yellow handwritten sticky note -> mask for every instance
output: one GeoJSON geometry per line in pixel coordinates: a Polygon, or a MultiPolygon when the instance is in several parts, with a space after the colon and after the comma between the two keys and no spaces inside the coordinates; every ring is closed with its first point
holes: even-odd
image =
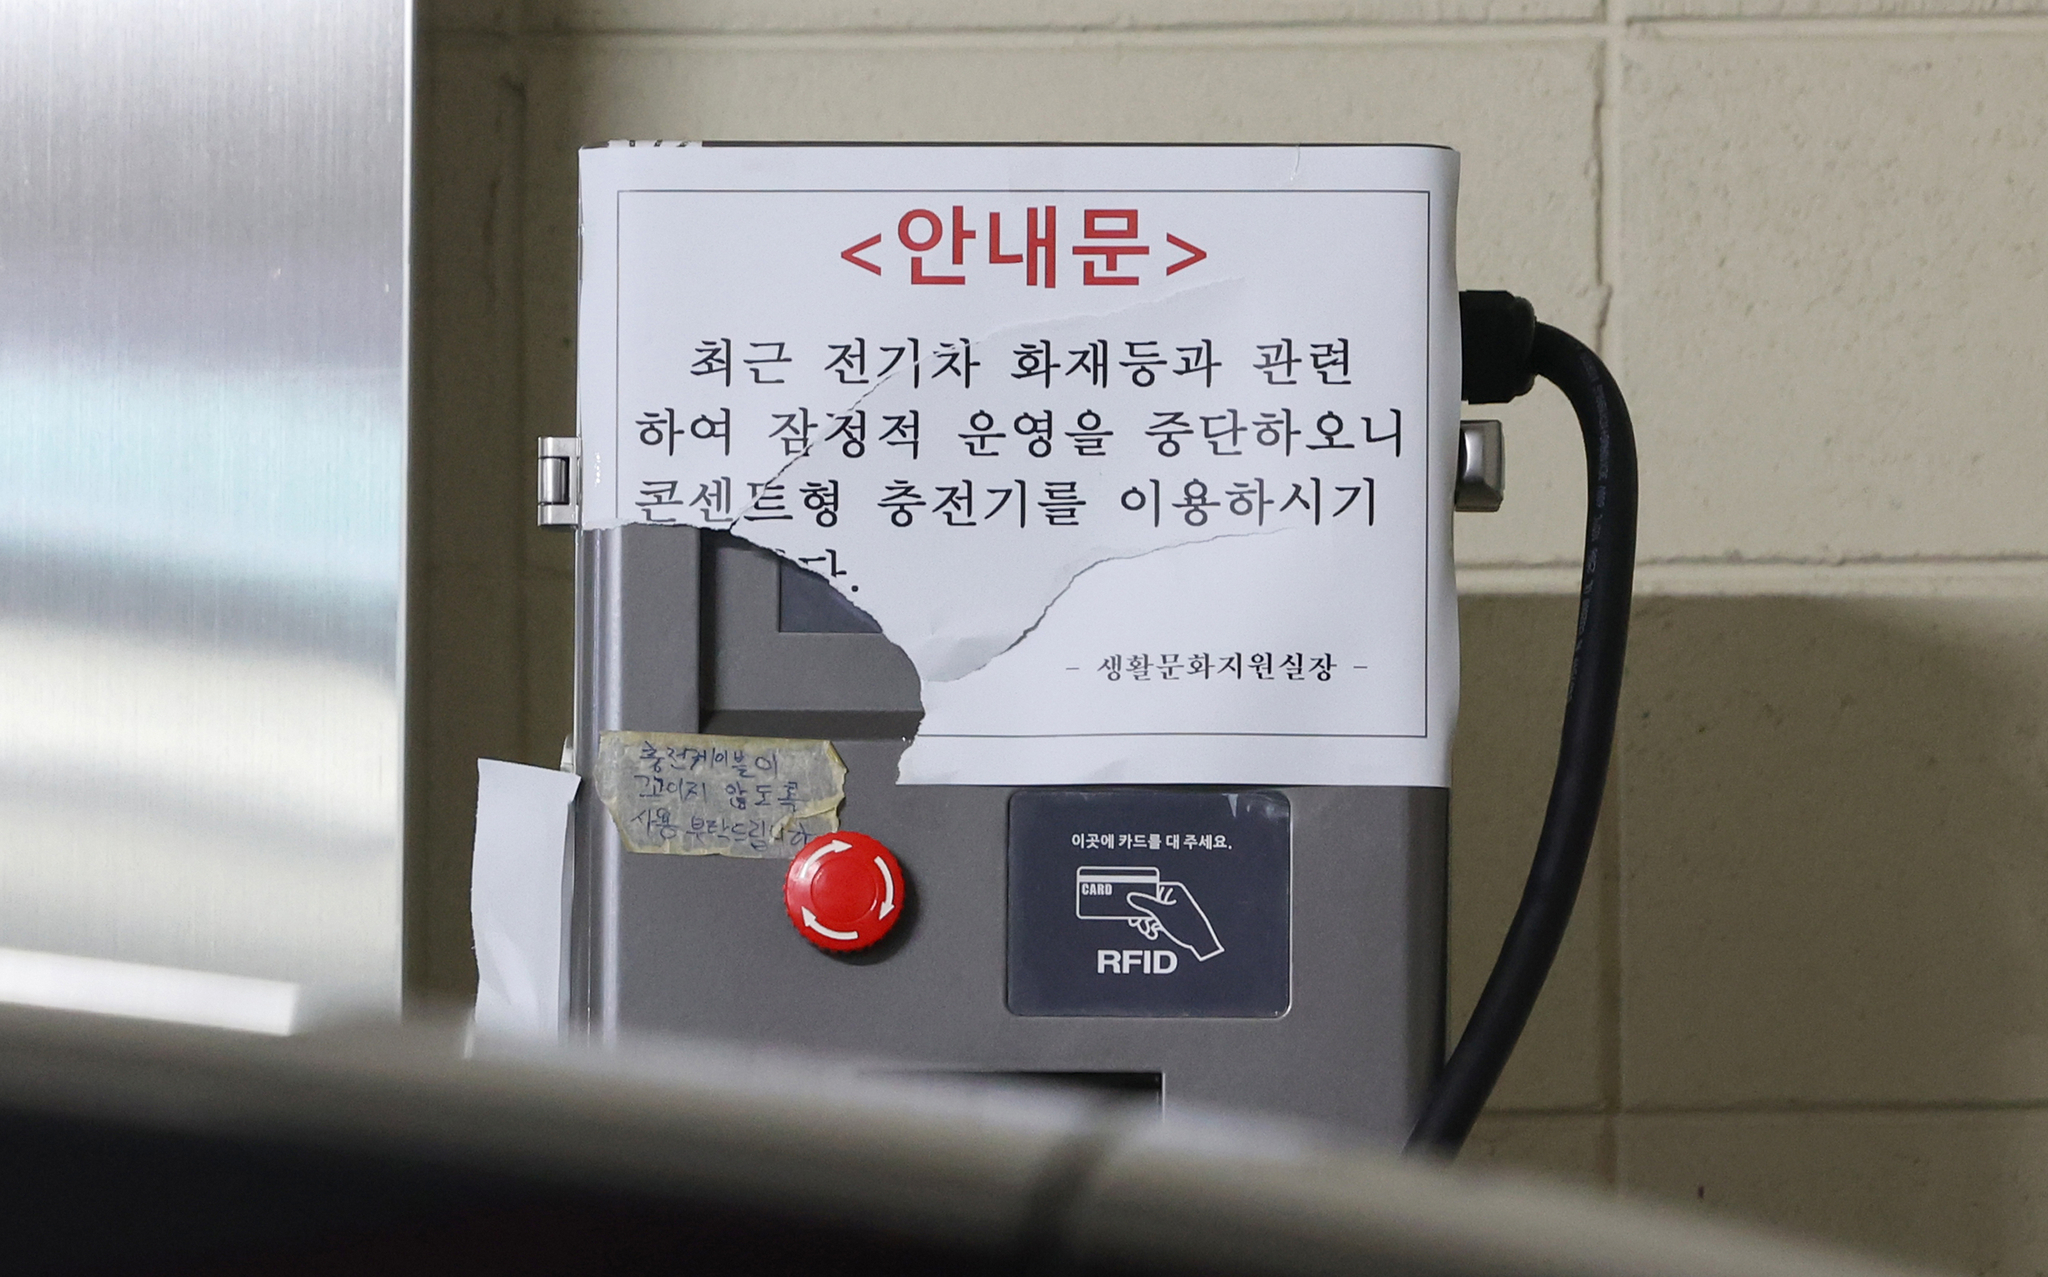
{"type": "Polygon", "coordinates": [[[627,847],[634,852],[788,859],[813,837],[839,829],[837,813],[844,796],[845,765],[828,741],[617,731],[601,735],[594,782],[627,847]]]}

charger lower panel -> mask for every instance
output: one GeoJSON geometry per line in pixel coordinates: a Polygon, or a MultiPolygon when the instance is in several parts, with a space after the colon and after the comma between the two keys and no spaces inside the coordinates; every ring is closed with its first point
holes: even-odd
{"type": "Polygon", "coordinates": [[[874,950],[836,957],[810,946],[790,924],[781,905],[785,861],[627,854],[589,785],[579,803],[572,937],[572,1016],[595,1034],[681,1033],[759,1046],[856,1055],[881,1068],[1102,1079],[1116,1085],[1155,1077],[1162,1106],[1240,1109],[1335,1124],[1370,1139],[1403,1137],[1442,1056],[1447,791],[1421,788],[1293,787],[1266,790],[1284,798],[1289,866],[1285,993],[1258,1014],[1019,1014],[1011,1008],[1011,787],[897,786],[893,777],[918,717],[918,680],[906,656],[820,585],[746,543],[686,528],[633,527],[579,533],[576,758],[586,775],[605,729],[830,738],[849,768],[841,824],[883,840],[902,861],[911,897],[903,922],[874,950]]]}

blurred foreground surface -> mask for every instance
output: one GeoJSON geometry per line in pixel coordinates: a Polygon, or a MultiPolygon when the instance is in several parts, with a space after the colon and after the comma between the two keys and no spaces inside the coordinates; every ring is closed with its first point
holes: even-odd
{"type": "Polygon", "coordinates": [[[858,1074],[844,1064],[686,1043],[642,1043],[615,1051],[469,1044],[460,1026],[344,1027],[287,1039],[10,1008],[0,1011],[0,1123],[9,1155],[0,1166],[9,1273],[740,1273],[900,1271],[1158,1273],[1701,1274],[1868,1277],[1904,1272],[1842,1254],[1561,1189],[1458,1173],[1344,1145],[1312,1131],[1220,1115],[1162,1123],[1149,1109],[1088,1093],[858,1074]]]}

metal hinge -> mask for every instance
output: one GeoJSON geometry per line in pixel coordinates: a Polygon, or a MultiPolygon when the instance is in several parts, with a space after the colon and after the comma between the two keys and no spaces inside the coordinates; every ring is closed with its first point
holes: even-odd
{"type": "Polygon", "coordinates": [[[1459,461],[1454,496],[1454,509],[1466,512],[1496,512],[1502,506],[1505,493],[1504,470],[1504,447],[1501,423],[1496,420],[1461,421],[1459,441],[1459,461]]]}
{"type": "Polygon", "coordinates": [[[539,441],[538,468],[538,525],[543,526],[577,526],[580,522],[582,489],[581,440],[575,437],[542,437],[539,441]]]}

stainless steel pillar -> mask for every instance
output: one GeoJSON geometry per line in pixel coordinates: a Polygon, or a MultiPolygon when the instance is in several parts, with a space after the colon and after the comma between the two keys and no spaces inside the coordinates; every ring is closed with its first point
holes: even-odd
{"type": "Polygon", "coordinates": [[[400,981],[404,547],[412,7],[406,0],[307,5],[247,0],[17,0],[0,7],[0,546],[0,986],[17,950],[249,976],[297,985],[298,1009],[337,1002],[396,1007],[400,981]]]}

